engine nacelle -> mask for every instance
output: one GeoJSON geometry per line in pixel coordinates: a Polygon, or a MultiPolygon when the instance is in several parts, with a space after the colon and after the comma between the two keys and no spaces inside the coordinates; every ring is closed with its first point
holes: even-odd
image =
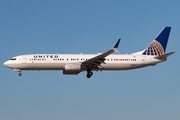
{"type": "Polygon", "coordinates": [[[81,64],[77,63],[67,63],[65,66],[65,70],[63,70],[63,74],[72,75],[77,75],[80,71],[81,73],[81,64]]]}
{"type": "Polygon", "coordinates": [[[81,65],[78,63],[67,63],[65,66],[65,71],[70,71],[68,70],[73,71],[81,71],[81,65]]]}

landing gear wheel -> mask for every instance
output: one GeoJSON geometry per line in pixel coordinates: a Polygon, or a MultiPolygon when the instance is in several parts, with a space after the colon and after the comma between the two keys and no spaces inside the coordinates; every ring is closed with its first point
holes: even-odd
{"type": "Polygon", "coordinates": [[[86,74],[87,78],[90,78],[93,74],[93,72],[89,71],[91,72],[87,72],[87,76],[86,74]]]}
{"type": "Polygon", "coordinates": [[[22,76],[22,73],[19,73],[19,76],[22,76]]]}

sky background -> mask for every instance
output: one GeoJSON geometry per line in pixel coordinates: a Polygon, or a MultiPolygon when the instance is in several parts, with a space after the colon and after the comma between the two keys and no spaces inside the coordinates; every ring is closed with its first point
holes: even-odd
{"type": "Polygon", "coordinates": [[[179,53],[180,37],[180,0],[128,0],[124,1],[116,0],[71,0],[67,1],[57,0],[0,0],[0,7],[0,75],[0,119],[3,120],[94,120],[180,120],[180,80],[179,63],[180,57],[179,53]],[[135,70],[125,71],[112,71],[94,72],[94,75],[89,79],[86,78],[86,72],[83,72],[76,76],[63,75],[61,71],[22,71],[23,76],[19,77],[17,72],[4,66],[3,63],[16,55],[31,54],[81,54],[79,53],[90,54],[102,53],[112,48],[116,41],[122,37],[118,50],[122,54],[137,52],[145,49],[165,26],[171,26],[172,28],[167,46],[166,53],[176,51],[176,53],[169,57],[167,61],[159,64],[153,67],[148,67],[135,70]]]}

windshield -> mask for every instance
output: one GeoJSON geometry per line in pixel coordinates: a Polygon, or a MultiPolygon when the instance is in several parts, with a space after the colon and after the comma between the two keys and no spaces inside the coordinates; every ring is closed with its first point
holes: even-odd
{"type": "Polygon", "coordinates": [[[12,58],[9,60],[16,60],[16,58],[12,58]]]}

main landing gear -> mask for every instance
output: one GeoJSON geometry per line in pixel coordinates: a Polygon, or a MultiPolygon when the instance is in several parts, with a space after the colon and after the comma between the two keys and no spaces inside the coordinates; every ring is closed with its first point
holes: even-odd
{"type": "Polygon", "coordinates": [[[86,74],[87,78],[90,78],[93,74],[94,73],[90,70],[87,70],[87,76],[86,74]]]}

